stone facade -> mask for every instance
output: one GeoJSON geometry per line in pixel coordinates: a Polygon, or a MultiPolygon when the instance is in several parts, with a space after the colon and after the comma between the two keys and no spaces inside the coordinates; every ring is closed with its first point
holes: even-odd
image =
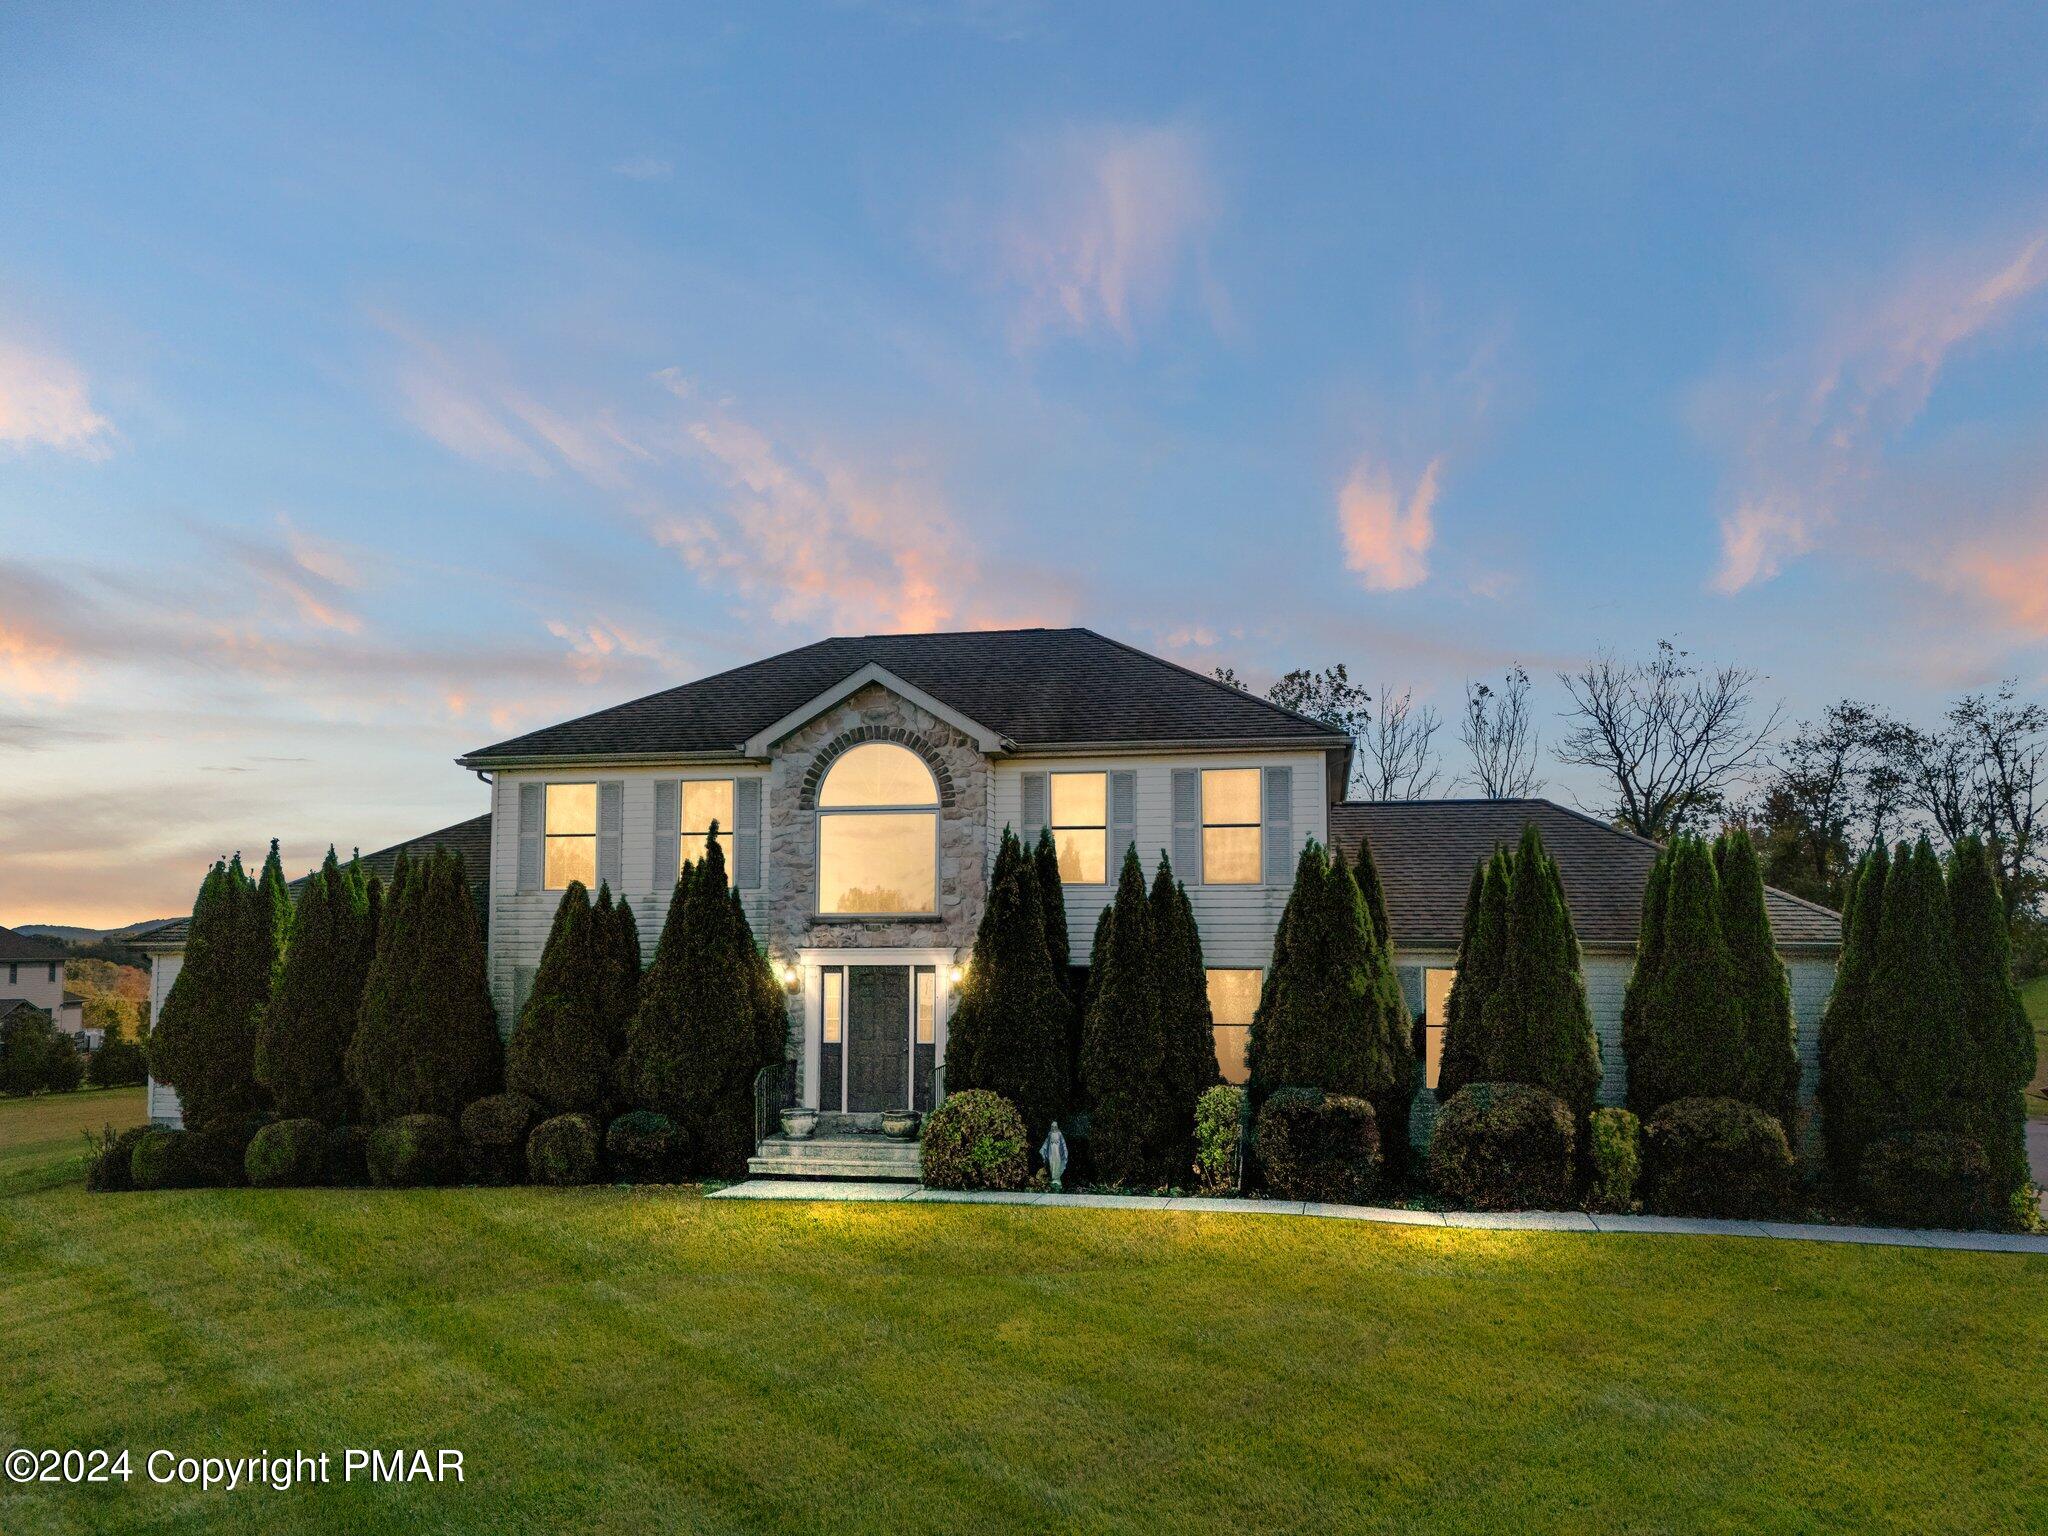
{"type": "MultiPolygon", "coordinates": [[[[935,716],[878,685],[870,685],[806,723],[774,746],[767,786],[767,845],[764,851],[765,923],[761,936],[778,960],[806,949],[951,948],[964,956],[972,947],[984,900],[992,778],[991,766],[970,738],[935,716]],[[937,917],[928,918],[821,919],[818,913],[816,790],[829,758],[864,740],[892,740],[917,752],[932,768],[940,791],[937,917]]],[[[792,1054],[800,1081],[804,1043],[802,998],[790,1001],[792,1054]]]]}

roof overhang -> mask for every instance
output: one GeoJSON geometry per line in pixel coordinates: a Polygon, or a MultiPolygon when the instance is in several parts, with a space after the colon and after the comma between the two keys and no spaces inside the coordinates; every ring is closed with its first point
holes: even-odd
{"type": "Polygon", "coordinates": [[[985,755],[1011,751],[1015,745],[997,732],[911,684],[878,663],[870,662],[743,742],[742,751],[751,759],[766,759],[775,743],[866,686],[878,685],[922,709],[969,737],[985,755]]]}
{"type": "Polygon", "coordinates": [[[658,752],[551,754],[487,756],[473,754],[454,759],[458,766],[476,771],[505,771],[591,767],[663,766],[679,763],[740,765],[752,761],[745,753],[729,748],[710,750],[658,752]]]}

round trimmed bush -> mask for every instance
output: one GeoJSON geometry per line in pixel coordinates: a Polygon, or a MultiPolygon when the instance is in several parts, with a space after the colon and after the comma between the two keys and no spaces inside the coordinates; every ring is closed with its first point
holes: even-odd
{"type": "Polygon", "coordinates": [[[612,1121],[605,1134],[605,1151],[616,1176],[633,1183],[674,1183],[686,1165],[686,1141],[681,1129],[668,1117],[649,1111],[633,1110],[612,1121]]]}
{"type": "Polygon", "coordinates": [[[1859,1168],[1859,1193],[1873,1217],[1890,1225],[1916,1227],[1987,1228],[2005,1225],[1988,1155],[1981,1141],[1955,1133],[1924,1131],[1900,1133],[1879,1139],[1866,1150],[1859,1168]]]}
{"type": "Polygon", "coordinates": [[[306,1187],[324,1182],[326,1167],[326,1129],[311,1118],[293,1118],[276,1122],[261,1129],[251,1141],[244,1157],[244,1170],[250,1185],[263,1188],[306,1187]]]}
{"type": "Polygon", "coordinates": [[[371,1129],[358,1123],[327,1128],[324,1137],[324,1173],[326,1184],[337,1187],[361,1186],[369,1180],[367,1152],[371,1129]]]}
{"type": "Polygon", "coordinates": [[[1220,1084],[1207,1089],[1197,1101],[1195,1119],[1195,1152],[1193,1169],[1200,1187],[1210,1193],[1234,1191],[1238,1185],[1241,1166],[1245,1089],[1234,1085],[1220,1084]]]}
{"type": "Polygon", "coordinates": [[[455,1124],[445,1116],[426,1114],[404,1115],[376,1127],[368,1138],[365,1155],[371,1184],[391,1188],[438,1186],[455,1183],[460,1174],[460,1144],[455,1124]]]}
{"type": "Polygon", "coordinates": [[[1474,1210],[1562,1209],[1570,1202],[1577,1131],[1571,1111],[1561,1098],[1543,1089],[1520,1083],[1473,1083],[1455,1093],[1439,1114],[1428,1156],[1428,1175],[1439,1196],[1474,1210]]]}
{"type": "Polygon", "coordinates": [[[1284,1199],[1355,1204],[1367,1202],[1378,1187],[1381,1166],[1379,1130],[1370,1103],[1360,1097],[1326,1094],[1315,1088],[1284,1087],[1269,1095],[1259,1110],[1255,1126],[1255,1150],[1267,1186],[1284,1199]]]}
{"type": "Polygon", "coordinates": [[[499,1185],[518,1183],[525,1175],[525,1146],[531,1129],[542,1113],[538,1104],[524,1093],[505,1092],[476,1099],[463,1110],[460,1123],[465,1174],[478,1183],[499,1185]]]}
{"type": "Polygon", "coordinates": [[[201,1167],[192,1144],[193,1132],[151,1127],[134,1142],[131,1157],[131,1185],[137,1190],[161,1190],[199,1187],[203,1181],[201,1167]]]}
{"type": "Polygon", "coordinates": [[[1589,1150],[1592,1172],[1588,1203],[1598,1210],[1620,1214],[1632,1210],[1641,1164],[1641,1127],[1637,1116],[1622,1107],[1605,1107],[1594,1110],[1589,1123],[1589,1150]]]}
{"type": "Polygon", "coordinates": [[[598,1121],[587,1113],[575,1112],[546,1119],[531,1132],[526,1149],[527,1166],[534,1183],[560,1186],[588,1184],[598,1178],[601,1138],[598,1121]]]}
{"type": "Polygon", "coordinates": [[[1730,1097],[1698,1097],[1672,1101],[1656,1111],[1643,1125],[1643,1197],[1646,1208],[1658,1214],[1745,1219],[1779,1214],[1790,1204],[1795,1163],[1779,1121],[1752,1105],[1730,1097]]]}
{"type": "Polygon", "coordinates": [[[153,1129],[146,1125],[127,1129],[110,1138],[103,1138],[100,1151],[94,1158],[87,1173],[87,1189],[94,1192],[115,1192],[132,1190],[135,1186],[133,1179],[133,1151],[136,1143],[153,1129]]]}
{"type": "Polygon", "coordinates": [[[1015,1106],[1005,1097],[988,1090],[968,1090],[948,1096],[926,1119],[920,1150],[922,1182],[928,1187],[947,1190],[1021,1190],[1029,1177],[1028,1139],[1024,1124],[1015,1106]]]}

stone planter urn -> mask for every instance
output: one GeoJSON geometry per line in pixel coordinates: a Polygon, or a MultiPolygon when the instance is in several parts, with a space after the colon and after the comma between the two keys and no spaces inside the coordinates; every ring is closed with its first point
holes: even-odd
{"type": "Polygon", "coordinates": [[[783,1134],[790,1139],[809,1139],[813,1134],[819,1121],[819,1112],[813,1109],[793,1108],[780,1111],[780,1123],[783,1134]]]}
{"type": "Polygon", "coordinates": [[[921,1120],[919,1112],[907,1110],[883,1111],[881,1122],[884,1134],[892,1139],[907,1140],[916,1138],[921,1120]]]}

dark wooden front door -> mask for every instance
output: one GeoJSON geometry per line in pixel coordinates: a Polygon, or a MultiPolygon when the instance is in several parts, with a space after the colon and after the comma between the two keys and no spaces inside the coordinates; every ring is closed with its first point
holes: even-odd
{"type": "Polygon", "coordinates": [[[909,1040],[909,969],[901,966],[850,966],[848,970],[847,1023],[847,1110],[854,1113],[875,1112],[909,1106],[908,1060],[909,1040]]]}

